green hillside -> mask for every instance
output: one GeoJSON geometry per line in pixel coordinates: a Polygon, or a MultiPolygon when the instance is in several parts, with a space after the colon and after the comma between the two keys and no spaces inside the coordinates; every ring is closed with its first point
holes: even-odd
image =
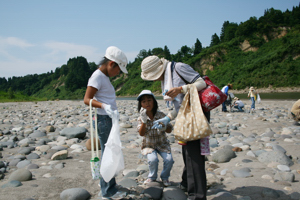
{"type": "MultiPolygon", "coordinates": [[[[111,79],[118,96],[136,96],[142,89],[149,89],[157,93],[161,93],[160,88],[160,82],[143,81],[140,76],[141,72],[140,66],[143,59],[150,55],[154,55],[178,62],[184,62],[191,66],[202,75],[208,75],[215,84],[220,87],[229,83],[233,83],[235,89],[243,89],[247,87],[254,86],[258,88],[273,87],[300,87],[300,10],[298,5],[291,11],[288,10],[284,12],[272,8],[265,11],[264,15],[258,19],[255,17],[251,17],[245,22],[238,24],[225,21],[221,29],[220,37],[216,34],[212,35],[210,46],[203,48],[200,40],[196,38],[195,44],[191,47],[185,45],[180,48],[176,54],[171,54],[167,46],[155,48],[151,50],[142,49],[133,62],[130,62],[127,67],[129,73],[120,75],[111,79]]],[[[29,75],[22,77],[0,78],[0,87],[1,95],[0,99],[28,99],[32,98],[39,99],[82,99],[84,95],[88,79],[98,66],[94,63],[90,63],[83,57],[70,58],[68,62],[60,67],[53,71],[42,74],[29,75]]]]}

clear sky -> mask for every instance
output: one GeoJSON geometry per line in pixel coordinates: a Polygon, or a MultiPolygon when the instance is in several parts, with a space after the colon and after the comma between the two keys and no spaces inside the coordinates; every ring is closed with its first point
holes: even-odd
{"type": "Polygon", "coordinates": [[[68,59],[83,55],[90,62],[98,63],[104,55],[108,46],[118,46],[127,56],[129,61],[133,61],[142,48],[147,50],[167,45],[173,55],[183,46],[193,47],[198,37],[203,47],[210,46],[211,36],[215,33],[220,36],[221,29],[224,21],[234,22],[238,24],[247,20],[252,16],[261,17],[266,9],[271,8],[278,9],[282,11],[292,10],[293,6],[299,6],[299,0],[176,0],[85,0],[0,0],[0,77],[24,76],[28,74],[39,74],[49,72],[67,63],[68,59]]]}

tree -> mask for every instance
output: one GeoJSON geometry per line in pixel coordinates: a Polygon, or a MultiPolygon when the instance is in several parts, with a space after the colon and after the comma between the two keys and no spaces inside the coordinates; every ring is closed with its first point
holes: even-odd
{"type": "Polygon", "coordinates": [[[90,62],[89,65],[90,70],[90,74],[92,74],[98,67],[99,66],[94,63],[96,62],[90,62]]]}
{"type": "Polygon", "coordinates": [[[194,56],[198,54],[202,51],[202,45],[198,38],[197,39],[195,45],[194,51],[193,54],[194,56]]]}
{"type": "Polygon", "coordinates": [[[253,33],[257,31],[257,27],[258,21],[256,17],[250,17],[250,19],[243,23],[243,22],[239,25],[236,31],[236,35],[237,37],[242,36],[249,36],[253,33]]]}
{"type": "Polygon", "coordinates": [[[225,21],[222,26],[220,36],[220,41],[223,42],[225,36],[225,32],[226,28],[229,24],[229,21],[225,21]]]}
{"type": "Polygon", "coordinates": [[[9,99],[13,99],[15,96],[12,88],[10,87],[8,90],[8,97],[9,99]]]}
{"type": "Polygon", "coordinates": [[[167,46],[165,44],[164,49],[164,53],[163,51],[164,57],[165,59],[170,60],[172,59],[171,54],[167,46]]]}
{"type": "Polygon", "coordinates": [[[191,52],[192,54],[191,48],[186,45],[185,45],[181,47],[181,50],[183,57],[191,57],[191,52]]]}
{"type": "Polygon", "coordinates": [[[238,27],[239,26],[235,23],[230,23],[229,21],[225,21],[223,24],[221,31],[220,38],[221,42],[227,42],[234,38],[235,37],[235,33],[238,27]]]}
{"type": "Polygon", "coordinates": [[[86,87],[86,85],[91,74],[90,75],[90,70],[89,65],[87,61],[84,57],[76,57],[78,58],[73,58],[68,61],[67,65],[70,70],[66,78],[65,85],[66,89],[67,89],[73,92],[74,91],[81,88],[86,87]]]}
{"type": "Polygon", "coordinates": [[[60,71],[60,75],[65,75],[66,76],[67,75],[69,70],[67,65],[63,64],[65,65],[62,65],[60,71]]]}
{"type": "Polygon", "coordinates": [[[7,85],[7,81],[5,77],[1,78],[0,79],[0,90],[5,90],[5,89],[7,85]]]}
{"type": "Polygon", "coordinates": [[[214,46],[219,44],[220,42],[219,36],[215,33],[216,34],[212,35],[211,40],[210,47],[214,46]]]}
{"type": "Polygon", "coordinates": [[[140,50],[139,55],[138,53],[137,58],[143,59],[147,57],[148,55],[147,51],[145,49],[141,49],[143,50],[140,50]]]}
{"type": "Polygon", "coordinates": [[[152,54],[158,56],[162,56],[164,52],[165,51],[161,48],[159,47],[157,48],[153,48],[152,50],[152,54]]]}

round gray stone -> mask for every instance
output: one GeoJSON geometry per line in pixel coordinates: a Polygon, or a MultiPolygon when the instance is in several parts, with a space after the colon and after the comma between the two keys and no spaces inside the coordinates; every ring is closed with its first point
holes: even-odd
{"type": "Polygon", "coordinates": [[[129,178],[125,178],[123,179],[117,184],[121,185],[121,186],[126,188],[137,187],[137,184],[135,180],[129,178]]]}
{"type": "Polygon", "coordinates": [[[1,186],[1,188],[12,187],[18,187],[22,185],[23,184],[19,181],[17,180],[13,180],[11,181],[10,181],[7,183],[1,186]]]}
{"type": "Polygon", "coordinates": [[[279,193],[278,192],[274,190],[269,188],[265,188],[262,192],[262,196],[268,198],[276,198],[280,197],[279,193]]]}
{"type": "Polygon", "coordinates": [[[90,194],[87,190],[80,188],[70,188],[72,189],[67,189],[63,191],[60,195],[60,199],[63,200],[85,200],[90,199],[91,195],[90,194]]]}
{"type": "Polygon", "coordinates": [[[79,138],[83,139],[86,135],[87,129],[83,127],[77,127],[73,128],[64,128],[60,133],[61,136],[65,136],[69,139],[74,138],[79,138]]]}
{"type": "Polygon", "coordinates": [[[28,165],[27,169],[38,169],[40,167],[36,164],[32,164],[28,165]]]}
{"type": "Polygon", "coordinates": [[[24,168],[30,164],[31,164],[31,161],[29,160],[24,160],[19,162],[18,162],[16,166],[16,167],[20,169],[20,168],[24,168]]]}
{"type": "Polygon", "coordinates": [[[8,180],[10,181],[15,180],[22,182],[23,181],[27,181],[32,180],[32,173],[27,169],[19,169],[15,171],[9,176],[8,180]]]}
{"type": "Polygon", "coordinates": [[[264,163],[277,162],[283,165],[291,166],[293,163],[291,159],[285,154],[280,151],[269,151],[271,152],[267,152],[261,153],[258,157],[258,159],[259,161],[264,163]]]}
{"type": "Polygon", "coordinates": [[[159,187],[148,187],[150,188],[146,188],[144,191],[145,196],[155,200],[160,200],[162,196],[163,190],[163,188],[159,187]]]}
{"type": "Polygon", "coordinates": [[[222,163],[229,162],[231,159],[236,157],[236,155],[234,151],[231,150],[233,149],[223,148],[225,149],[221,149],[217,151],[217,152],[212,155],[212,160],[217,163],[222,163]]]}
{"type": "Polygon", "coordinates": [[[174,186],[170,186],[166,188],[163,191],[163,199],[178,200],[187,199],[187,197],[183,190],[182,190],[179,188],[174,186]]]}
{"type": "Polygon", "coordinates": [[[283,181],[294,182],[295,178],[295,175],[291,172],[277,172],[274,177],[275,180],[283,181]]]}
{"type": "Polygon", "coordinates": [[[250,177],[252,176],[250,172],[252,171],[248,168],[242,168],[244,169],[237,170],[233,170],[232,174],[236,177],[245,178],[250,177]]]}
{"type": "Polygon", "coordinates": [[[29,160],[35,159],[39,159],[41,157],[37,154],[35,153],[31,153],[25,157],[29,160]]]}

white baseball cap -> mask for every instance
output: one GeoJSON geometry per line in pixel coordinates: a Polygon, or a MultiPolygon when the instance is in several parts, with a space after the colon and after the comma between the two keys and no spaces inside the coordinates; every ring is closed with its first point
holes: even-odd
{"type": "Polygon", "coordinates": [[[143,90],[139,95],[137,98],[138,102],[142,96],[145,95],[153,95],[151,96],[155,97],[153,93],[149,90],[143,90]]]}
{"type": "Polygon", "coordinates": [[[128,62],[126,55],[118,48],[114,46],[111,46],[107,48],[105,56],[108,59],[117,63],[122,71],[123,72],[127,74],[128,72],[126,68],[126,66],[128,62]]]}

